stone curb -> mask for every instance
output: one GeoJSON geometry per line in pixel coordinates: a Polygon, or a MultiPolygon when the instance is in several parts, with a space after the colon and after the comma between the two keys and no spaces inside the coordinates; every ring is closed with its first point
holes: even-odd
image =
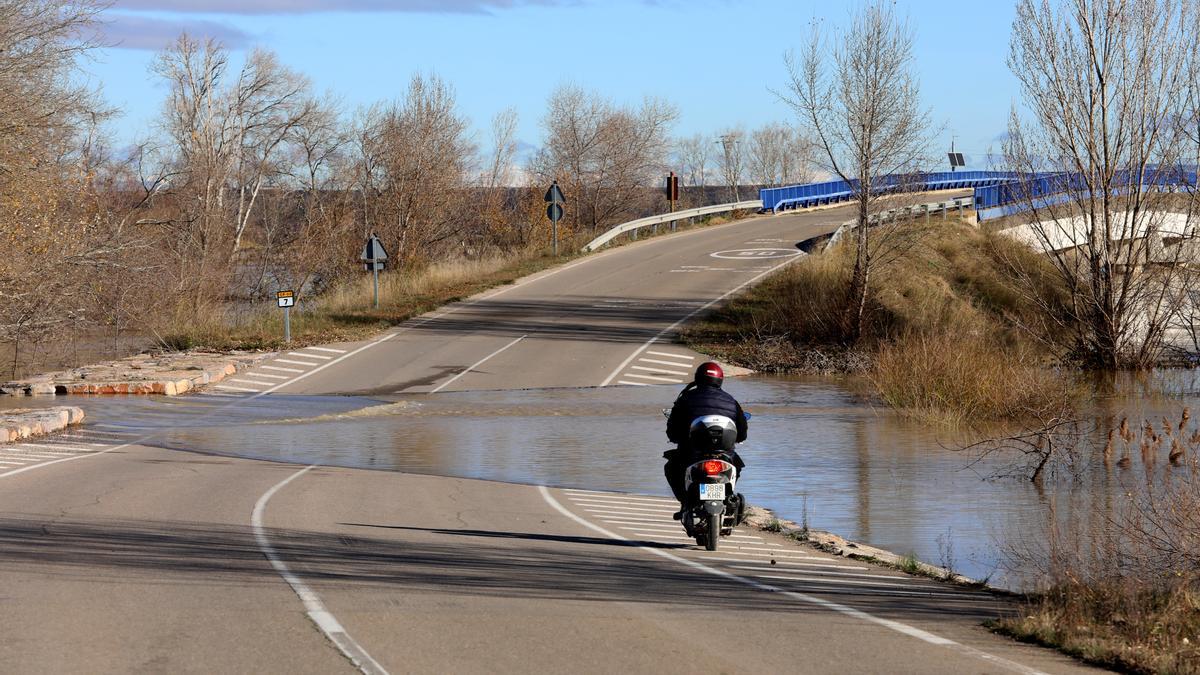
{"type": "Polygon", "coordinates": [[[54,408],[8,410],[0,414],[0,443],[10,443],[33,437],[47,435],[81,423],[86,415],[80,407],[63,406],[54,408]]]}
{"type": "Polygon", "coordinates": [[[0,395],[27,396],[81,395],[180,395],[204,386],[217,383],[270,357],[272,353],[244,353],[220,354],[205,352],[181,352],[161,355],[140,355],[106,363],[86,366],[67,371],[54,372],[0,385],[0,395]]]}
{"type": "MultiPolygon", "coordinates": [[[[793,522],[777,518],[770,510],[760,507],[748,506],[744,523],[762,531],[780,533],[797,541],[806,542],[823,551],[848,558],[879,562],[903,570],[908,569],[914,562],[910,557],[902,556],[890,551],[851,541],[830,532],[803,528],[793,522]]],[[[959,585],[971,586],[998,593],[1011,594],[1009,590],[992,586],[984,582],[958,574],[944,568],[915,560],[916,574],[933,578],[959,585]]]]}

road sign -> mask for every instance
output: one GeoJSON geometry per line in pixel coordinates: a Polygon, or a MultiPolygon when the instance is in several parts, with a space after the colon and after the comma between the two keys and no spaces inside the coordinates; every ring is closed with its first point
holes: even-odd
{"type": "Polygon", "coordinates": [[[290,309],[295,305],[295,294],[293,290],[277,291],[277,305],[284,310],[284,335],[285,343],[290,343],[290,309]]]}
{"type": "Polygon", "coordinates": [[[553,181],[551,186],[547,191],[544,197],[544,201],[548,202],[546,213],[548,218],[552,223],[553,255],[558,256],[558,222],[563,218],[564,212],[562,205],[566,202],[565,198],[556,181],[553,181]]]}
{"type": "Polygon", "coordinates": [[[370,263],[382,263],[388,259],[388,255],[378,237],[372,232],[365,245],[363,252],[360,257],[360,260],[370,263]]]}
{"type": "Polygon", "coordinates": [[[556,222],[562,219],[564,213],[563,208],[559,203],[549,203],[546,210],[547,216],[552,222],[556,222]]]}
{"type": "Polygon", "coordinates": [[[544,201],[554,204],[565,204],[566,201],[564,196],[556,181],[553,181],[552,184],[544,196],[544,201]]]}
{"type": "Polygon", "coordinates": [[[666,181],[666,191],[667,199],[671,202],[675,202],[679,200],[679,183],[678,176],[673,172],[671,172],[666,181]]]}
{"type": "Polygon", "coordinates": [[[379,271],[383,270],[388,256],[381,242],[375,234],[371,232],[360,258],[364,263],[364,270],[373,272],[374,304],[375,309],[379,307],[379,271]]]}

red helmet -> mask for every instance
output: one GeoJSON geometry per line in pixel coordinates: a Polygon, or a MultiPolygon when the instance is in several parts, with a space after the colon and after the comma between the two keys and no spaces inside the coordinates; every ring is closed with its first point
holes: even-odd
{"type": "Polygon", "coordinates": [[[709,361],[701,364],[696,370],[694,380],[696,384],[704,384],[718,388],[722,387],[724,376],[723,370],[718,363],[709,361]]]}

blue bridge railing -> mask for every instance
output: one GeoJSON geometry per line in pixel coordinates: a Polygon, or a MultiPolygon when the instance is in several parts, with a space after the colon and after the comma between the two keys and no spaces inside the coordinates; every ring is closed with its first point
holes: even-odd
{"type": "MultiPolygon", "coordinates": [[[[876,182],[878,191],[930,191],[950,189],[973,189],[975,207],[981,220],[1017,212],[1031,203],[1050,204],[1060,200],[1057,196],[1089,190],[1082,174],[1063,172],[1029,174],[1001,171],[960,171],[884,177],[876,182]]],[[[836,181],[761,189],[760,194],[764,208],[776,212],[787,209],[802,208],[850,200],[855,192],[857,181],[836,181]]],[[[1164,190],[1194,190],[1197,185],[1197,167],[1161,167],[1152,165],[1138,171],[1119,171],[1113,177],[1110,185],[1123,186],[1138,184],[1164,190]]]]}

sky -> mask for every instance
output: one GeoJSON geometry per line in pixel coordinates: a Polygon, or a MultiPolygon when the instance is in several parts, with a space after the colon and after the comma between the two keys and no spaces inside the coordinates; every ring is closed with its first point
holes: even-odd
{"type": "MultiPolygon", "coordinates": [[[[283,64],[310,77],[316,91],[333,93],[349,109],[401,97],[413,74],[436,74],[454,87],[461,113],[470,120],[476,141],[486,150],[491,117],[507,107],[519,113],[518,138],[526,149],[547,143],[540,125],[548,97],[556,86],[570,82],[622,104],[637,106],[646,95],[664,98],[679,107],[676,136],[716,132],[739,124],[751,129],[769,122],[794,122],[793,112],[771,92],[785,85],[784,52],[801,48],[813,20],[831,33],[849,22],[852,4],[835,0],[116,0],[102,16],[106,44],[83,67],[119,115],[111,127],[118,144],[135,143],[151,134],[167,90],[148,70],[155,54],[182,33],[218,38],[237,58],[256,45],[275,52],[283,64]]],[[[972,165],[981,167],[988,149],[996,149],[1019,91],[1005,63],[1015,0],[895,0],[900,15],[907,15],[915,32],[916,72],[937,130],[932,147],[947,150],[953,137],[972,165]]]]}

